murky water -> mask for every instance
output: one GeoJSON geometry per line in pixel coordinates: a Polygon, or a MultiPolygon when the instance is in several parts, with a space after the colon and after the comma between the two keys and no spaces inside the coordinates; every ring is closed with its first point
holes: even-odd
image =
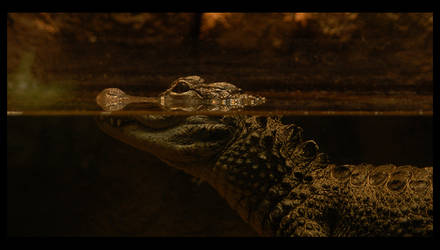
{"type": "MultiPolygon", "coordinates": [[[[112,138],[98,129],[93,116],[7,116],[8,206],[8,230],[10,235],[37,235],[42,236],[83,235],[110,236],[256,236],[255,232],[246,224],[210,186],[205,183],[199,184],[190,176],[169,166],[150,154],[136,149],[112,138]]],[[[299,124],[304,130],[304,138],[313,139],[317,142],[322,152],[327,152],[334,163],[357,163],[388,164],[424,166],[432,165],[433,154],[432,147],[432,118],[425,116],[284,116],[283,122],[299,124]]]]}

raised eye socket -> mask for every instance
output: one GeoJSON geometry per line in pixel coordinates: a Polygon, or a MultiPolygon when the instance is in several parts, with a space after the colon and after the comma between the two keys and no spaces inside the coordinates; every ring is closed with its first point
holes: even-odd
{"type": "Polygon", "coordinates": [[[172,90],[173,92],[178,93],[182,93],[186,92],[190,89],[187,83],[184,82],[180,82],[175,85],[175,86],[172,90]]]}

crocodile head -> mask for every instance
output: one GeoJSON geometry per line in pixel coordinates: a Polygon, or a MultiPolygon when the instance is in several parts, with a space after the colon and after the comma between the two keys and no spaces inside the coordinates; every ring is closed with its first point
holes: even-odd
{"type": "Polygon", "coordinates": [[[139,149],[151,153],[169,165],[182,170],[192,175],[203,179],[207,179],[209,174],[207,169],[208,165],[212,164],[216,157],[228,143],[232,138],[235,132],[234,126],[228,123],[224,117],[198,115],[188,116],[137,115],[139,116],[129,116],[111,117],[101,116],[97,119],[99,127],[106,133],[115,138],[139,149]]]}
{"type": "MultiPolygon", "coordinates": [[[[210,174],[209,165],[213,165],[217,156],[233,139],[235,135],[239,133],[240,127],[236,125],[237,120],[230,116],[182,115],[138,115],[134,116],[101,116],[97,119],[99,127],[106,133],[117,139],[144,151],[150,152],[169,165],[182,170],[194,176],[207,180],[210,174]]],[[[240,97],[241,90],[232,84],[224,82],[205,84],[203,79],[197,76],[181,77],[173,82],[170,87],[160,95],[162,105],[172,108],[187,107],[187,110],[197,109],[199,105],[204,105],[208,102],[215,106],[215,102],[223,100],[230,100],[240,97]]],[[[254,97],[246,94],[246,97],[254,97]]]]}
{"type": "Polygon", "coordinates": [[[245,106],[253,106],[261,104],[265,102],[265,97],[254,96],[242,93],[242,90],[234,85],[226,82],[205,83],[204,79],[198,76],[188,76],[179,78],[172,83],[169,89],[160,94],[160,102],[163,108],[170,110],[177,110],[190,111],[205,110],[216,111],[214,110],[226,111],[239,108],[243,108],[245,106]]]}

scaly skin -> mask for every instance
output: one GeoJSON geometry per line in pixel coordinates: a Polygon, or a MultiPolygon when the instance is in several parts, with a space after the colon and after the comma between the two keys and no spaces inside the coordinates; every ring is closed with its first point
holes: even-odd
{"type": "Polygon", "coordinates": [[[110,135],[135,147],[152,153],[170,165],[206,181],[224,197],[232,208],[262,236],[294,236],[298,237],[313,236],[430,236],[433,231],[432,167],[397,166],[391,165],[373,166],[368,164],[354,165],[335,165],[329,163],[325,154],[320,152],[314,140],[304,141],[302,137],[302,129],[294,124],[284,125],[278,118],[247,116],[232,116],[212,117],[196,115],[192,116],[144,116],[117,118],[100,117],[99,122],[101,129],[110,135]]]}
{"type": "Polygon", "coordinates": [[[301,137],[301,129],[292,124],[284,125],[278,120],[270,118],[260,118],[261,122],[253,116],[245,120],[243,132],[217,160],[213,171],[219,172],[217,180],[213,185],[235,210],[262,235],[275,236],[427,236],[433,233],[432,167],[420,168],[409,166],[397,167],[391,164],[375,167],[369,164],[336,166],[327,162],[326,155],[318,152],[318,146],[312,141],[303,141],[301,137]]]}

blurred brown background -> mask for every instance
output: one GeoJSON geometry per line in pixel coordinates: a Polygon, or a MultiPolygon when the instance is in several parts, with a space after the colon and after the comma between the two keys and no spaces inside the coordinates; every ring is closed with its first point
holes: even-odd
{"type": "MultiPolygon", "coordinates": [[[[405,90],[432,97],[432,13],[102,13],[8,13],[7,38],[8,108],[26,99],[42,97],[48,107],[57,103],[47,101],[53,95],[80,86],[84,93],[112,86],[136,86],[154,92],[163,91],[172,80],[183,75],[199,74],[210,81],[230,81],[245,89],[288,91],[323,89],[358,92],[376,90],[391,95],[405,90]]],[[[27,236],[257,236],[206,183],[198,184],[185,174],[169,167],[156,158],[113,139],[99,131],[92,117],[15,117],[7,116],[8,214],[8,235],[27,236]]],[[[320,146],[336,163],[410,164],[421,166],[432,165],[432,116],[411,116],[407,117],[285,117],[286,122],[294,122],[304,128],[305,139],[315,139],[320,146]]]]}
{"type": "Polygon", "coordinates": [[[8,13],[7,44],[8,74],[17,68],[24,52],[35,51],[35,62],[32,68],[34,74],[46,83],[61,78],[89,85],[132,85],[140,84],[152,90],[162,91],[174,78],[189,74],[199,74],[211,81],[239,82],[240,86],[247,89],[259,89],[292,90],[316,88],[347,88],[355,90],[370,89],[416,89],[420,91],[432,91],[432,13],[133,13],[8,13]]]}

